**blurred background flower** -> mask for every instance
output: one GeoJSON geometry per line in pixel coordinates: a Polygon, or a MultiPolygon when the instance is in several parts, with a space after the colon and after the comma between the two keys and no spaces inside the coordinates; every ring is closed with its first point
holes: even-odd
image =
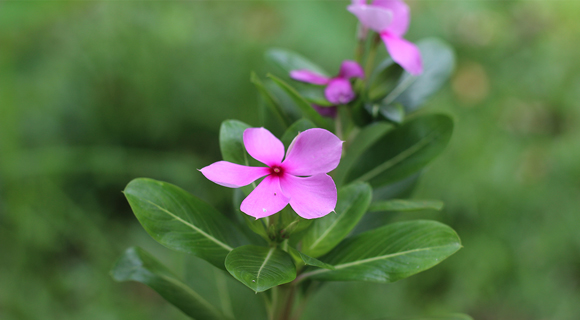
{"type": "MultiPolygon", "coordinates": [[[[357,20],[345,9],[349,2],[226,1],[156,2],[0,2],[0,229],[0,319],[186,319],[143,284],[115,283],[107,273],[124,248],[135,244],[145,248],[186,278],[193,272],[206,275],[207,281],[191,285],[210,296],[227,280],[199,260],[166,250],[151,239],[139,225],[120,191],[132,178],[145,176],[174,183],[214,204],[221,212],[232,214],[231,191],[207,181],[196,169],[220,159],[217,137],[220,121],[233,117],[258,127],[258,95],[249,79],[250,70],[262,75],[271,69],[262,58],[266,49],[273,46],[295,50],[331,71],[345,59],[353,59],[357,20]]],[[[580,1],[409,1],[413,20],[406,38],[411,41],[436,35],[454,45],[459,63],[449,85],[429,101],[428,109],[446,111],[456,116],[456,129],[449,147],[426,171],[415,193],[418,198],[445,200],[446,208],[441,212],[422,212],[383,216],[384,222],[427,217],[449,224],[461,235],[465,248],[432,270],[393,284],[333,283],[326,286],[305,311],[305,319],[371,319],[464,311],[481,320],[577,319],[580,312],[580,212],[580,61],[580,23],[577,18],[580,1]]],[[[248,320],[258,306],[247,297],[248,320]]]]}

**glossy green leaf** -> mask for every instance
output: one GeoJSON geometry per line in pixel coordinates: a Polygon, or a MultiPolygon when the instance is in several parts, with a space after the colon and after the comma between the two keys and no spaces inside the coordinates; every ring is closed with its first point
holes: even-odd
{"type": "Polygon", "coordinates": [[[368,91],[368,97],[370,101],[376,101],[383,98],[396,87],[404,70],[389,57],[388,57],[379,64],[375,69],[372,74],[368,91]]]}
{"type": "Polygon", "coordinates": [[[243,132],[250,127],[249,125],[237,120],[227,120],[222,122],[220,127],[219,138],[220,148],[223,160],[243,165],[249,165],[249,156],[246,151],[243,141],[243,132]]]}
{"type": "Polygon", "coordinates": [[[116,263],[111,271],[112,277],[117,281],[136,281],[145,284],[160,294],[166,300],[178,308],[184,313],[193,319],[206,320],[212,320],[229,319],[196,292],[181,281],[170,271],[156,259],[144,250],[138,247],[132,247],[127,250],[116,263]]]}
{"type": "Polygon", "coordinates": [[[424,70],[422,74],[417,77],[405,72],[394,89],[387,95],[382,104],[385,107],[395,102],[402,104],[407,112],[412,112],[422,105],[429,97],[438,91],[449,78],[454,68],[455,62],[455,56],[453,50],[449,45],[438,39],[431,38],[419,41],[417,44],[422,55],[424,70]]]}
{"type": "Polygon", "coordinates": [[[266,51],[265,56],[266,60],[281,68],[284,73],[288,74],[294,70],[306,69],[315,72],[324,76],[328,76],[326,72],[319,66],[297,53],[289,50],[277,48],[273,48],[266,51]]]}
{"type": "Polygon", "coordinates": [[[334,266],[336,270],[319,269],[303,274],[301,278],[310,278],[314,280],[333,281],[365,281],[387,283],[402,279],[428,269],[441,262],[461,248],[460,240],[455,231],[446,225],[433,221],[418,220],[395,223],[357,235],[344,241],[326,256],[322,260],[334,266]]]}
{"type": "Polygon", "coordinates": [[[286,148],[287,149],[293,140],[299,133],[304,131],[308,129],[314,128],[317,126],[311,121],[307,119],[300,119],[291,125],[286,131],[282,137],[281,140],[286,148]]]}
{"type": "Polygon", "coordinates": [[[298,91],[281,79],[273,75],[269,74],[268,77],[285,92],[289,95],[296,104],[301,111],[305,117],[311,120],[319,127],[328,129],[330,127],[329,122],[320,115],[316,110],[312,108],[311,103],[299,94],[298,91]]]}
{"type": "Polygon", "coordinates": [[[367,210],[372,198],[372,189],[368,184],[362,183],[356,183],[340,189],[338,193],[338,199],[336,209],[336,213],[331,213],[321,218],[315,220],[303,236],[301,251],[307,255],[313,257],[318,257],[323,255],[331,250],[350,233],[367,210]]]}
{"type": "Polygon", "coordinates": [[[337,186],[341,186],[343,183],[347,173],[366,150],[374,144],[388,132],[394,128],[393,125],[383,121],[374,123],[363,128],[355,137],[352,142],[348,142],[343,147],[346,151],[344,156],[342,157],[338,167],[333,172],[334,179],[337,186]]]}
{"type": "Polygon", "coordinates": [[[347,176],[346,181],[366,181],[376,188],[401,180],[417,172],[442,152],[449,142],[453,129],[453,121],[449,116],[441,114],[432,114],[415,118],[407,122],[402,126],[389,132],[372,145],[359,157],[347,176]]]}
{"type": "Polygon", "coordinates": [[[290,254],[295,260],[300,261],[306,265],[333,270],[334,266],[330,265],[319,260],[309,256],[299,251],[292,247],[288,247],[288,251],[290,254]]]}
{"type": "Polygon", "coordinates": [[[402,123],[405,117],[405,111],[404,107],[400,104],[391,104],[381,109],[380,110],[381,114],[387,119],[391,121],[399,124],[402,123]]]}
{"type": "Polygon", "coordinates": [[[227,271],[235,278],[256,292],[262,292],[275,286],[290,282],[296,278],[296,268],[290,255],[279,249],[251,245],[247,245],[235,249],[229,253],[226,259],[225,264],[227,271]]]}
{"type": "Polygon", "coordinates": [[[444,204],[442,201],[434,200],[410,200],[395,199],[391,200],[374,202],[370,205],[368,210],[369,212],[392,211],[413,211],[429,209],[440,211],[443,208],[444,204]]]}
{"type": "Polygon", "coordinates": [[[246,242],[240,232],[219,212],[207,203],[172,184],[145,178],[139,178],[131,181],[123,191],[135,215],[146,231],[156,240],[163,245],[171,249],[193,254],[207,261],[220,268],[224,268],[224,260],[228,253],[236,247],[246,242]]]}
{"type": "Polygon", "coordinates": [[[265,101],[267,106],[268,106],[281,123],[286,127],[289,125],[289,118],[285,111],[275,97],[264,85],[258,76],[252,71],[250,80],[256,87],[265,101]]]}

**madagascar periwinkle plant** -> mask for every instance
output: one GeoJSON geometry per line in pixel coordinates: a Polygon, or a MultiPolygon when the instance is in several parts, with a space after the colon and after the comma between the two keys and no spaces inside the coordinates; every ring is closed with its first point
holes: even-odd
{"type": "MultiPolygon", "coordinates": [[[[453,122],[448,115],[415,112],[448,78],[454,66],[454,55],[449,46],[437,39],[426,39],[414,44],[404,39],[410,20],[409,6],[399,0],[355,0],[347,8],[360,22],[354,60],[344,60],[332,77],[320,67],[296,53],[281,49],[271,49],[266,54],[267,60],[280,71],[279,77],[271,74],[264,80],[252,73],[251,78],[262,99],[263,127],[255,128],[234,119],[222,122],[219,139],[223,159],[198,170],[210,181],[233,190],[237,217],[227,217],[202,200],[172,184],[145,178],[135,179],[128,184],[124,193],[136,217],[151,237],[170,249],[195,255],[224,271],[262,297],[268,319],[298,319],[312,296],[328,281],[363,281],[387,283],[405,278],[435,266],[461,248],[460,239],[453,229],[436,221],[416,220],[385,224],[372,217],[385,212],[430,209],[441,210],[443,203],[431,200],[405,200],[427,164],[441,153],[451,138],[453,122]],[[383,42],[389,57],[380,62],[374,59],[383,42]]],[[[144,283],[193,319],[236,319],[236,314],[222,306],[214,305],[187,285],[143,249],[134,247],[127,250],[113,268],[112,275],[118,281],[132,280],[144,283]]],[[[469,318],[455,315],[453,319],[469,318]]],[[[258,311],[253,319],[260,319],[258,311]]]]}

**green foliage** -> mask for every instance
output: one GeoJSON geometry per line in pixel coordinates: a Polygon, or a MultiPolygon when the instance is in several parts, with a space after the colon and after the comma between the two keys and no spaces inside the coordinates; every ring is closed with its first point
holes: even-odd
{"type": "Polygon", "coordinates": [[[351,232],[365,213],[370,203],[372,196],[372,191],[369,185],[365,183],[354,183],[339,190],[338,195],[338,201],[335,209],[336,213],[331,213],[322,218],[316,219],[312,225],[306,232],[302,239],[301,251],[309,256],[318,257],[323,255],[331,250],[351,232]]]}
{"type": "Polygon", "coordinates": [[[289,252],[291,256],[296,260],[294,261],[299,261],[306,265],[318,267],[332,270],[335,269],[334,266],[330,265],[319,260],[315,258],[309,256],[299,251],[292,247],[289,247],[289,252]]]}
{"type": "Polygon", "coordinates": [[[409,221],[391,224],[356,236],[346,240],[322,259],[326,262],[334,266],[335,270],[316,270],[305,273],[300,277],[326,281],[366,281],[387,283],[402,279],[432,267],[460,249],[461,245],[459,238],[453,229],[440,223],[432,221],[409,221]]]}
{"type": "Polygon", "coordinates": [[[228,254],[225,263],[226,268],[231,275],[257,293],[267,290],[275,286],[290,282],[296,278],[296,268],[290,256],[284,251],[274,248],[262,247],[250,245],[246,245],[235,249],[228,254]]]}
{"type": "Polygon", "coordinates": [[[289,127],[281,138],[281,140],[283,143],[287,150],[293,140],[299,133],[304,131],[308,129],[314,128],[316,127],[314,123],[307,119],[300,119],[294,123],[289,127]]]}
{"type": "Polygon", "coordinates": [[[347,176],[346,181],[368,181],[374,188],[399,181],[417,172],[442,152],[450,140],[453,127],[453,122],[450,117],[442,114],[434,114],[417,117],[407,122],[399,128],[388,132],[362,154],[347,176]]]}
{"type": "Polygon", "coordinates": [[[242,235],[236,229],[223,215],[202,200],[171,184],[150,179],[140,178],[130,182],[125,189],[124,193],[135,215],[145,230],[157,241],[168,248],[193,254],[207,261],[220,268],[224,268],[224,261],[229,252],[244,242],[242,235]]]}
{"type": "Polygon", "coordinates": [[[142,283],[150,287],[157,292],[166,300],[178,308],[184,313],[193,319],[204,320],[212,320],[231,319],[223,314],[191,288],[181,281],[170,271],[165,266],[144,250],[138,247],[131,247],[120,257],[111,271],[112,277],[117,281],[134,281],[142,283]]]}
{"type": "Polygon", "coordinates": [[[442,201],[434,200],[410,200],[394,199],[390,200],[374,202],[370,205],[368,210],[369,212],[392,211],[414,211],[419,210],[430,209],[439,211],[443,208],[444,204],[442,201]]]}
{"type": "Polygon", "coordinates": [[[266,61],[280,68],[284,73],[288,74],[294,70],[300,70],[302,69],[309,70],[324,76],[328,76],[327,72],[325,72],[322,68],[301,55],[293,51],[279,48],[271,48],[266,51],[265,56],[266,61]]]}

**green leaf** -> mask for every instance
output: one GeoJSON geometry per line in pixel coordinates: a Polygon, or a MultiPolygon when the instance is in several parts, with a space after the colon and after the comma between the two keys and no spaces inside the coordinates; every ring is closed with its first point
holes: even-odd
{"type": "Polygon", "coordinates": [[[286,148],[287,149],[293,140],[299,133],[304,131],[308,129],[314,128],[317,126],[309,120],[307,119],[300,119],[291,125],[286,131],[283,136],[281,140],[286,148]]]}
{"type": "Polygon", "coordinates": [[[417,109],[432,95],[437,92],[448,79],[453,71],[455,63],[455,56],[452,48],[444,42],[437,39],[432,38],[419,41],[417,44],[421,52],[424,68],[423,73],[418,76],[414,76],[406,72],[402,75],[397,85],[386,97],[382,102],[382,106],[386,107],[394,102],[397,102],[403,105],[408,113],[417,109]]]}
{"type": "Polygon", "coordinates": [[[333,171],[333,176],[338,187],[342,185],[345,177],[348,172],[356,162],[361,155],[370,147],[374,144],[388,132],[394,128],[393,125],[386,122],[376,122],[365,127],[356,135],[352,142],[347,142],[349,145],[342,147],[347,149],[346,150],[345,154],[341,159],[339,166],[333,171]]]}
{"type": "Polygon", "coordinates": [[[461,248],[460,240],[454,230],[443,224],[433,221],[418,220],[395,223],[357,235],[344,241],[323,259],[327,263],[334,265],[335,270],[318,269],[304,274],[300,278],[309,278],[314,280],[333,281],[365,281],[385,283],[393,282],[410,276],[430,268],[447,258],[461,248]]]}
{"type": "Polygon", "coordinates": [[[246,242],[240,232],[219,212],[207,203],[172,184],[145,178],[139,178],[131,181],[123,191],[135,215],[146,231],[157,241],[170,249],[193,254],[223,269],[225,257],[234,248],[246,242]]]}
{"type": "Polygon", "coordinates": [[[431,209],[439,211],[443,208],[444,204],[442,201],[434,200],[408,200],[394,199],[392,200],[382,201],[378,202],[374,202],[370,205],[368,210],[369,212],[392,211],[415,211],[420,210],[431,209]]]}
{"type": "Polygon", "coordinates": [[[375,101],[379,99],[383,99],[386,95],[396,87],[401,76],[404,70],[397,63],[396,65],[390,56],[381,62],[375,69],[372,74],[368,91],[368,97],[370,101],[375,101]]]}
{"type": "Polygon", "coordinates": [[[229,253],[226,259],[225,264],[227,271],[235,278],[256,292],[262,292],[275,286],[290,282],[296,278],[296,268],[290,256],[284,251],[274,248],[263,247],[251,245],[247,245],[235,249],[229,253]]]}
{"type": "Polygon", "coordinates": [[[389,105],[384,107],[380,109],[382,115],[387,119],[391,121],[399,124],[402,123],[405,117],[405,112],[404,107],[400,104],[391,104],[389,105]]]}
{"type": "Polygon", "coordinates": [[[356,183],[340,189],[338,193],[338,199],[336,207],[336,213],[331,213],[314,221],[303,237],[301,251],[307,255],[313,257],[318,257],[323,255],[331,250],[350,233],[367,210],[372,198],[372,189],[368,184],[362,183],[356,183]]]}
{"type": "Polygon", "coordinates": [[[296,104],[302,112],[304,116],[311,120],[319,127],[329,129],[330,126],[327,120],[322,117],[316,110],[312,108],[311,104],[303,97],[292,87],[281,79],[273,75],[270,74],[266,76],[271,79],[271,80],[288,94],[296,104]]]}
{"type": "Polygon", "coordinates": [[[237,120],[227,120],[222,122],[220,127],[219,138],[220,148],[223,160],[242,165],[249,165],[249,156],[246,151],[243,141],[243,132],[250,127],[249,125],[237,120]]]}
{"type": "Polygon", "coordinates": [[[127,250],[116,263],[111,271],[111,276],[117,281],[136,281],[145,284],[160,294],[166,300],[178,308],[184,313],[194,319],[204,320],[216,319],[214,320],[227,319],[222,313],[192,289],[181,281],[170,271],[151,255],[139,247],[132,247],[127,250]]]}
{"type": "Polygon", "coordinates": [[[283,124],[286,128],[289,124],[289,118],[288,116],[280,104],[276,99],[274,95],[267,89],[261,81],[259,77],[253,72],[251,74],[250,80],[256,87],[264,99],[267,105],[276,116],[282,125],[283,124]]]}
{"type": "Polygon", "coordinates": [[[266,51],[265,56],[267,61],[272,63],[280,68],[287,74],[294,70],[306,69],[317,73],[324,76],[328,76],[327,72],[317,65],[299,54],[295,52],[289,50],[277,48],[273,48],[266,51]]]}
{"type": "Polygon", "coordinates": [[[367,181],[375,188],[401,180],[417,172],[442,152],[449,142],[453,129],[453,121],[449,116],[441,114],[432,114],[415,118],[396,129],[389,132],[377,141],[360,156],[347,175],[346,181],[367,181]]]}
{"type": "Polygon", "coordinates": [[[326,99],[325,92],[325,88],[320,86],[305,85],[303,88],[299,88],[297,89],[302,96],[311,103],[316,105],[329,107],[334,105],[326,99]]]}
{"type": "Polygon", "coordinates": [[[296,260],[298,261],[302,261],[305,265],[308,265],[327,269],[334,270],[334,266],[325,263],[319,260],[309,256],[299,251],[292,247],[289,247],[289,252],[292,257],[296,260]]]}

